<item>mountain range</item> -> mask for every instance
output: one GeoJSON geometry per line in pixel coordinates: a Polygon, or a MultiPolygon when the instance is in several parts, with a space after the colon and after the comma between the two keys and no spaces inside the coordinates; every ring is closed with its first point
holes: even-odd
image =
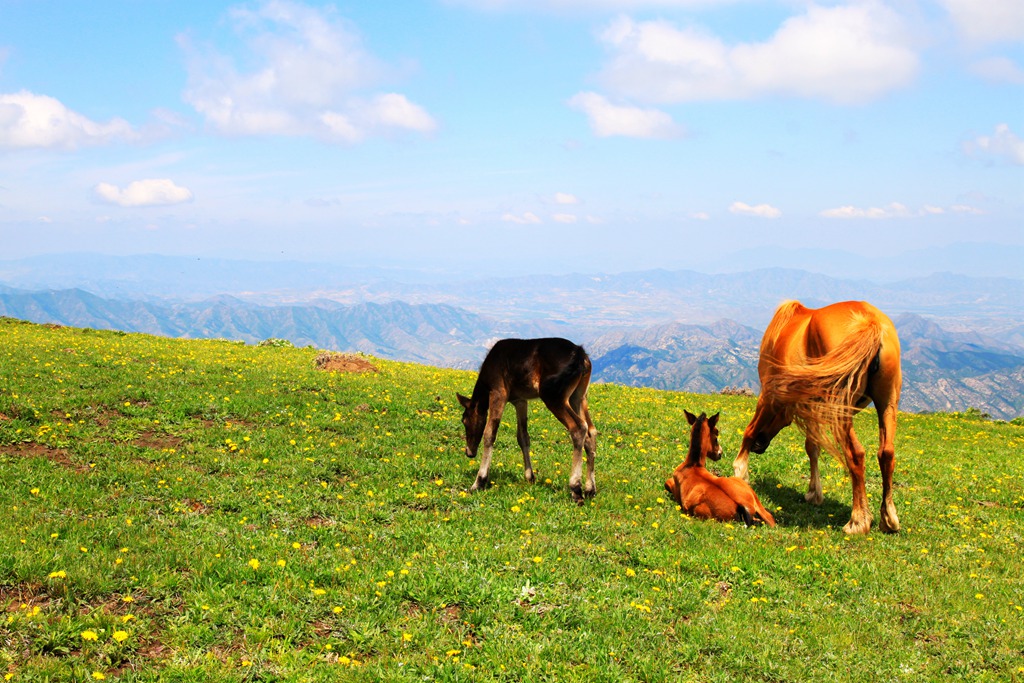
{"type": "MultiPolygon", "coordinates": [[[[380,357],[447,367],[476,368],[492,341],[504,337],[566,336],[584,343],[594,361],[594,380],[707,394],[733,388],[757,391],[757,355],[762,330],[782,291],[816,291],[819,296],[803,298],[808,305],[846,298],[861,298],[859,285],[794,271],[761,271],[726,277],[657,271],[619,276],[564,276],[547,279],[462,283],[461,300],[449,291],[448,299],[475,302],[477,311],[450,303],[414,303],[398,300],[344,304],[323,297],[300,303],[264,304],[224,295],[196,301],[108,299],[81,289],[25,290],[0,285],[0,315],[38,322],[148,333],[173,337],[226,338],[254,343],[269,338],[284,338],[297,345],[364,353],[380,357]],[[693,302],[676,315],[704,321],[716,311],[741,313],[755,324],[720,317],[707,323],[659,322],[659,310],[685,299],[693,302]],[[766,308],[756,309],[752,301],[760,301],[766,308]],[[726,302],[721,308],[708,302],[726,302]]],[[[917,312],[893,315],[903,347],[904,388],[901,408],[913,411],[961,411],[972,407],[1006,420],[1024,414],[1023,284],[1018,281],[936,276],[905,284],[903,297],[933,315],[926,317],[917,312]]],[[[426,297],[426,291],[443,285],[421,283],[419,287],[410,286],[415,298],[426,297]]],[[[388,281],[382,278],[376,286],[385,289],[388,281]]],[[[873,291],[880,300],[884,290],[873,291]]]]}

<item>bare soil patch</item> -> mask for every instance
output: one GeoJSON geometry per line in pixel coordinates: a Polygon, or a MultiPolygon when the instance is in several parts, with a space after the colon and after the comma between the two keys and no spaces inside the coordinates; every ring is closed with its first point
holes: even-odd
{"type": "Polygon", "coordinates": [[[44,458],[62,467],[81,473],[88,472],[90,468],[86,465],[73,461],[67,451],[35,443],[23,443],[0,447],[0,453],[14,457],[37,458],[44,458]]]}
{"type": "Polygon", "coordinates": [[[168,450],[176,450],[182,445],[182,438],[166,434],[159,434],[152,431],[146,431],[139,434],[137,438],[133,440],[133,444],[137,446],[159,451],[168,450]]]}
{"type": "Polygon", "coordinates": [[[358,355],[329,352],[322,352],[313,360],[316,368],[324,371],[340,373],[355,373],[378,372],[378,368],[364,358],[358,355]]]}

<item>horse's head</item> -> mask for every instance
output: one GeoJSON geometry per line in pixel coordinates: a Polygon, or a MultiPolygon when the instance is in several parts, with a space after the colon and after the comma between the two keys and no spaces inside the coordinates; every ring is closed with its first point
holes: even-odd
{"type": "Polygon", "coordinates": [[[749,446],[749,451],[762,455],[767,449],[774,438],[780,431],[792,422],[792,418],[787,410],[759,401],[754,419],[748,427],[744,435],[744,444],[749,446]]]}
{"type": "Polygon", "coordinates": [[[697,464],[703,464],[704,457],[708,457],[715,461],[720,460],[723,454],[718,439],[719,432],[717,426],[719,412],[709,418],[702,412],[699,417],[687,411],[683,411],[691,427],[690,452],[688,460],[697,460],[697,464]]]}
{"type": "Polygon", "coordinates": [[[476,453],[482,438],[486,422],[486,406],[474,402],[469,398],[457,393],[458,402],[464,407],[462,422],[465,428],[466,456],[471,459],[476,457],[476,453]]]}

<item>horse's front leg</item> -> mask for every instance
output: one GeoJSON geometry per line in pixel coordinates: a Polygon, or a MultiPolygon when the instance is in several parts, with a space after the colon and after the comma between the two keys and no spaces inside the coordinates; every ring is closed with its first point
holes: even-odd
{"type": "Polygon", "coordinates": [[[871,528],[872,518],[867,502],[865,484],[865,449],[854,433],[851,419],[845,430],[845,437],[843,441],[843,453],[846,460],[851,481],[852,493],[852,506],[851,517],[843,530],[848,534],[867,534],[871,528]]]}
{"type": "Polygon", "coordinates": [[[560,422],[565,426],[571,437],[573,446],[571,469],[569,484],[571,494],[574,501],[581,505],[584,501],[582,482],[583,477],[582,470],[583,450],[589,434],[587,425],[584,420],[569,404],[567,400],[560,402],[553,400],[545,400],[545,404],[560,422]]]}
{"type": "Polygon", "coordinates": [[[469,491],[476,491],[489,487],[489,471],[491,463],[492,452],[505,404],[504,398],[501,400],[492,400],[489,408],[487,424],[484,429],[482,440],[483,452],[480,458],[480,464],[475,482],[469,491]]]}
{"type": "Polygon", "coordinates": [[[530,438],[528,432],[528,413],[526,400],[518,400],[514,404],[516,410],[517,420],[517,441],[523,454],[524,472],[526,481],[532,484],[535,482],[535,477],[530,456],[530,438]]]}
{"type": "Polygon", "coordinates": [[[814,504],[820,504],[824,501],[819,469],[819,463],[820,447],[808,437],[805,441],[805,450],[808,456],[810,469],[810,479],[807,492],[805,495],[805,500],[814,504]]]}

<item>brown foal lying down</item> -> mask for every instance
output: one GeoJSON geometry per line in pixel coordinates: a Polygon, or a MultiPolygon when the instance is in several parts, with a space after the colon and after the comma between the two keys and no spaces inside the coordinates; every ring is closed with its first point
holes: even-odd
{"type": "Polygon", "coordinates": [[[676,468],[671,479],[665,481],[665,487],[686,514],[702,519],[716,519],[722,521],[742,521],[749,526],[762,522],[774,528],[775,524],[773,516],[764,507],[747,482],[737,477],[720,478],[704,468],[707,456],[717,461],[723,454],[718,442],[717,413],[709,418],[703,413],[698,417],[685,410],[688,422],[692,426],[689,451],[686,460],[676,468]]]}

